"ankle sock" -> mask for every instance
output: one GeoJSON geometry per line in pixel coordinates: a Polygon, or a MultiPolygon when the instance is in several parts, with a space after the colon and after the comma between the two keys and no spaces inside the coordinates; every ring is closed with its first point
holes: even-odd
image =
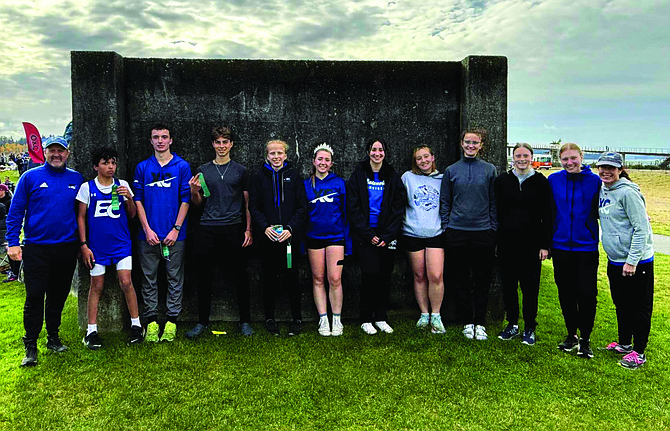
{"type": "Polygon", "coordinates": [[[342,323],[341,322],[341,314],[333,314],[333,323],[338,322],[342,323]]]}
{"type": "Polygon", "coordinates": [[[141,327],[141,325],[140,318],[138,317],[134,318],[131,318],[131,326],[136,326],[141,327]]]}
{"type": "Polygon", "coordinates": [[[97,332],[97,324],[88,324],[87,328],[87,332],[86,334],[87,336],[93,332],[97,332]]]}

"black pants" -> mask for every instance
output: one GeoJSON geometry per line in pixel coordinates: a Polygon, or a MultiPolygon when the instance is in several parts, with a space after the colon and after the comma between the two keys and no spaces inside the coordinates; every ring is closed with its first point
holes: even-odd
{"type": "Polygon", "coordinates": [[[199,323],[208,326],[211,312],[212,294],[212,281],[215,267],[222,266],[226,269],[225,277],[230,278],[235,286],[240,322],[250,322],[250,292],[247,273],[246,251],[242,246],[245,236],[246,225],[242,224],[236,224],[227,226],[200,226],[197,239],[198,279],[197,286],[199,323]]]}
{"type": "Polygon", "coordinates": [[[298,260],[300,255],[298,243],[292,243],[292,269],[287,269],[287,241],[280,243],[271,241],[266,237],[259,239],[259,244],[261,259],[261,266],[263,274],[263,294],[265,319],[275,319],[275,299],[276,291],[282,287],[287,290],[293,320],[302,320],[301,307],[301,291],[298,280],[298,260]]]}
{"type": "Polygon", "coordinates": [[[552,256],[555,282],[558,289],[560,303],[566,327],[569,335],[576,335],[578,328],[582,339],[589,339],[594,325],[597,302],[597,272],[599,261],[599,251],[586,252],[568,251],[553,249],[552,256]]]}
{"type": "Polygon", "coordinates": [[[616,309],[619,339],[619,344],[628,345],[635,341],[634,350],[639,353],[643,354],[647,345],[650,332],[654,290],[654,273],[653,262],[638,265],[634,275],[625,277],[622,274],[623,267],[608,263],[607,274],[609,279],[612,298],[616,309]]]}
{"type": "Polygon", "coordinates": [[[391,275],[394,267],[395,254],[395,250],[389,250],[388,247],[377,247],[370,244],[364,244],[358,243],[355,248],[355,253],[361,269],[360,304],[360,317],[361,323],[370,323],[374,321],[385,321],[388,319],[387,312],[390,296],[391,275]]]}
{"type": "Polygon", "coordinates": [[[43,322],[46,321],[46,328],[48,337],[58,337],[63,307],[68,296],[76,263],[78,243],[70,243],[50,245],[25,245],[23,249],[24,275],[24,280],[26,292],[26,301],[24,307],[24,327],[25,331],[24,342],[27,345],[36,343],[42,328],[43,322]]]}
{"type": "Polygon", "coordinates": [[[495,231],[491,230],[481,231],[466,231],[451,229],[447,229],[444,234],[445,244],[445,285],[450,276],[456,292],[456,304],[461,322],[467,324],[485,325],[487,311],[489,291],[492,277],[495,243],[495,231]]]}
{"type": "Polygon", "coordinates": [[[538,300],[541,269],[541,261],[539,257],[539,248],[535,247],[509,246],[498,244],[498,254],[505,312],[508,322],[514,325],[518,324],[519,314],[519,307],[518,288],[520,287],[522,293],[523,315],[526,330],[534,330],[537,325],[538,300]]]}

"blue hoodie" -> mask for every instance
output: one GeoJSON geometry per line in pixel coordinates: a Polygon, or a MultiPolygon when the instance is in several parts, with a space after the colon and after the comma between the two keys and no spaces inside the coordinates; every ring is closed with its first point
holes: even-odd
{"type": "Polygon", "coordinates": [[[17,246],[21,244],[19,239],[21,228],[25,217],[24,234],[24,244],[56,244],[77,241],[76,232],[77,228],[75,206],[75,198],[78,190],[83,181],[82,174],[70,169],[57,169],[45,163],[24,173],[18,182],[7,219],[7,240],[9,246],[17,246]]]}
{"type": "Polygon", "coordinates": [[[552,203],[554,219],[554,225],[552,247],[561,250],[586,252],[597,251],[599,238],[597,218],[598,214],[598,197],[601,181],[599,177],[591,171],[590,167],[583,165],[580,173],[570,174],[564,170],[551,174],[548,179],[552,192],[552,203]]]}
{"type": "MultiPolygon", "coordinates": [[[[190,202],[190,188],[188,183],[191,177],[191,171],[188,163],[174,153],[173,158],[164,166],[160,166],[155,155],[137,164],[133,185],[135,193],[134,200],[142,203],[146,213],[148,224],[157,235],[159,239],[164,239],[174,227],[181,204],[190,202]]],[[[184,240],[186,236],[186,229],[187,219],[185,219],[179,232],[178,240],[184,240]]],[[[147,240],[143,228],[138,231],[138,239],[147,240]]]]}
{"type": "Polygon", "coordinates": [[[308,178],[304,180],[308,209],[308,222],[306,235],[311,238],[320,240],[335,241],[345,240],[346,188],[346,187],[343,179],[333,173],[329,173],[323,180],[315,177],[315,183],[313,188],[312,183],[312,179],[308,178]]]}

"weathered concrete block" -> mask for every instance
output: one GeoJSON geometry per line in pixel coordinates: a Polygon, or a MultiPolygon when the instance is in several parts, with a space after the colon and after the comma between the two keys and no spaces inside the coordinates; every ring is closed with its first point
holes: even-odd
{"type": "MultiPolygon", "coordinates": [[[[459,135],[462,125],[484,126],[490,131],[487,158],[502,170],[505,165],[507,62],[505,57],[469,57],[460,62],[251,60],[126,59],[112,52],[72,52],[72,74],[74,133],[73,165],[89,179],[94,173],[89,164],[89,150],[100,145],[114,145],[120,153],[119,176],[131,181],[136,164],[152,154],[149,138],[150,127],[157,122],[168,123],[173,139],[172,150],[190,162],[192,170],[213,158],[209,134],[212,126],[225,124],[235,131],[233,158],[254,172],[263,163],[265,142],[272,138],[284,138],[290,145],[289,160],[306,176],[309,169],[311,152],[317,143],[326,142],[335,149],[335,171],[346,180],[364,154],[364,143],[371,137],[383,137],[391,146],[386,158],[400,173],[410,168],[411,150],[420,142],[434,147],[440,171],[460,157],[459,135]]],[[[404,253],[398,252],[390,307],[398,310],[415,310],[412,281],[404,253]]],[[[216,278],[212,319],[237,320],[237,309],[234,291],[223,271],[216,278]]],[[[360,272],[355,262],[348,258],[344,268],[345,317],[352,318],[358,316],[358,287],[360,272]]],[[[193,242],[187,239],[186,272],[183,320],[195,320],[197,316],[194,279],[193,242]]],[[[252,317],[262,321],[260,266],[252,253],[248,272],[252,288],[252,317]]],[[[304,261],[301,272],[304,310],[307,319],[315,317],[308,264],[304,261]]],[[[101,307],[126,309],[123,298],[109,294],[101,307]]],[[[499,290],[492,289],[492,316],[501,316],[499,290]]],[[[279,319],[289,316],[284,296],[279,294],[277,308],[279,319]]],[[[446,274],[447,288],[443,310],[448,317],[452,294],[446,274]]],[[[192,210],[187,236],[194,239],[197,214],[192,210]]],[[[85,324],[85,295],[80,295],[80,324],[85,324]]],[[[140,272],[134,271],[135,287],[140,292],[140,272]]],[[[134,220],[130,229],[135,232],[139,223],[134,220]]]]}

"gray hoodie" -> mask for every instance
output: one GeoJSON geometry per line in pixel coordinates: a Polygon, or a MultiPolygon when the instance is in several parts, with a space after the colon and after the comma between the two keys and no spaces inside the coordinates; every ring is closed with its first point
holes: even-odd
{"type": "Polygon", "coordinates": [[[610,187],[603,186],[600,191],[599,200],[599,211],[602,233],[602,244],[611,262],[623,264],[627,263],[636,267],[639,262],[651,259],[654,254],[653,248],[652,231],[646,212],[645,201],[638,186],[625,178],[621,178],[610,187]]]}

